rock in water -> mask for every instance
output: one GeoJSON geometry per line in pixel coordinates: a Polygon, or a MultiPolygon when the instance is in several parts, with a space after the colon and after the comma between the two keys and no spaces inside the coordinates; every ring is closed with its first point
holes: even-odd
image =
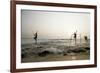
{"type": "Polygon", "coordinates": [[[90,50],[90,48],[88,47],[84,48],[87,50],[90,50]]]}
{"type": "Polygon", "coordinates": [[[37,54],[42,57],[43,57],[51,53],[48,51],[44,51],[40,53],[37,54]]]}

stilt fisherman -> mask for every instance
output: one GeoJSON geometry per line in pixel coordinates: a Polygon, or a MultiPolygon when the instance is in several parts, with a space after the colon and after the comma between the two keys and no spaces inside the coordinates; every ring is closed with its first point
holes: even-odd
{"type": "Polygon", "coordinates": [[[38,36],[37,31],[34,35],[35,44],[37,44],[37,40],[38,36]]]}
{"type": "Polygon", "coordinates": [[[73,35],[75,36],[73,36],[75,41],[75,46],[77,42],[77,29],[76,32],[75,31],[73,35]]]}

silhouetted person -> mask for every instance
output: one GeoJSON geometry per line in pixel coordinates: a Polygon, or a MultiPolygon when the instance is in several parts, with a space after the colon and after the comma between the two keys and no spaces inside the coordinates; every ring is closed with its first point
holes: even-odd
{"type": "Polygon", "coordinates": [[[38,36],[37,31],[34,35],[35,44],[37,44],[37,38],[38,36]]]}
{"type": "Polygon", "coordinates": [[[87,42],[88,41],[88,37],[86,36],[84,36],[85,41],[87,42]]]}
{"type": "Polygon", "coordinates": [[[77,31],[73,33],[75,34],[73,34],[74,36],[75,44],[76,46],[77,36],[77,31]]]}

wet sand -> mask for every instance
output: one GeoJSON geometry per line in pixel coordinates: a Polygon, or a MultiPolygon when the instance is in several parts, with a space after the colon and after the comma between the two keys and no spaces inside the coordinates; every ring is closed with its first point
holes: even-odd
{"type": "Polygon", "coordinates": [[[22,61],[23,63],[32,62],[42,62],[55,61],[66,61],[79,60],[88,60],[90,58],[88,53],[81,53],[77,55],[64,55],[66,56],[59,54],[61,55],[48,55],[44,57],[36,56],[28,56],[27,58],[23,58],[22,61]]]}

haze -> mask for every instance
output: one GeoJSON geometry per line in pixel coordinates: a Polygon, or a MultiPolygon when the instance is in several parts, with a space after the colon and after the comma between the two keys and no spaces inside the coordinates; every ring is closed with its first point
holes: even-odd
{"type": "Polygon", "coordinates": [[[75,12],[77,13],[71,12],[63,12],[57,11],[59,12],[43,11],[27,10],[21,10],[21,37],[24,38],[32,38],[34,34],[34,33],[38,32],[38,38],[41,39],[66,39],[70,38],[73,33],[77,30],[77,34],[80,35],[80,33],[83,37],[85,35],[89,37],[90,31],[90,14],[88,13],[83,13],[75,12]]]}

